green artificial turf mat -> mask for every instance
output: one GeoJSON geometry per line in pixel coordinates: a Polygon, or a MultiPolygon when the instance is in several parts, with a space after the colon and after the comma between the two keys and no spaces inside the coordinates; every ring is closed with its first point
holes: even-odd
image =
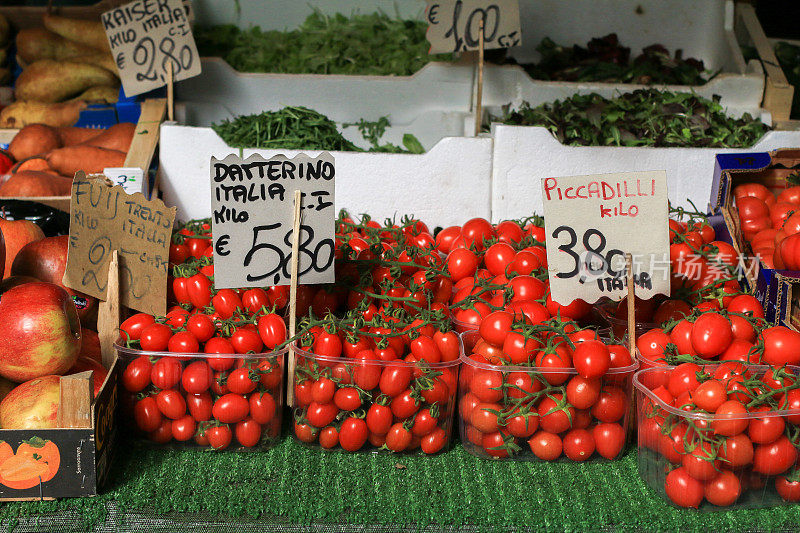
{"type": "Polygon", "coordinates": [[[13,502],[0,505],[0,518],[7,529],[36,515],[67,515],[87,529],[112,519],[124,530],[127,512],[142,516],[196,514],[200,520],[226,519],[248,522],[257,519],[306,524],[390,524],[396,527],[426,528],[437,525],[463,527],[469,530],[507,530],[513,527],[578,531],[603,529],[650,530],[786,530],[800,524],[800,506],[787,506],[770,509],[702,513],[672,508],[656,497],[638,478],[635,450],[618,462],[589,464],[487,461],[468,455],[460,445],[442,455],[430,457],[324,452],[308,449],[287,438],[270,452],[245,454],[192,451],[168,451],[121,445],[106,491],[97,498],[39,502],[13,502]]]}

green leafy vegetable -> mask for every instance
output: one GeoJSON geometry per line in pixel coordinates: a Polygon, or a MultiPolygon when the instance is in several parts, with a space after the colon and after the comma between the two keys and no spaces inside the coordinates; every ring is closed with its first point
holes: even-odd
{"type": "Polygon", "coordinates": [[[258,27],[242,30],[232,25],[214,26],[194,29],[194,36],[201,56],[221,56],[238,71],[248,72],[384,75],[411,75],[430,61],[452,61],[452,54],[428,55],[429,44],[425,37],[427,26],[424,21],[392,19],[382,12],[348,17],[341,14],[325,15],[316,9],[295,31],[263,31],[258,27]]]}
{"type": "Polygon", "coordinates": [[[641,55],[630,61],[630,48],[620,46],[617,35],[613,33],[601,38],[594,38],[588,43],[586,48],[576,45],[570,47],[558,45],[549,38],[543,39],[537,48],[543,58],[537,64],[522,65],[534,79],[565,81],[589,81],[651,84],[702,85],[714,77],[704,78],[704,66],[702,61],[692,58],[682,59],[682,51],[678,50],[673,57],[664,46],[656,44],[644,48],[641,55]]]}
{"type": "Polygon", "coordinates": [[[256,148],[302,150],[362,151],[402,153],[424,153],[424,149],[414,135],[404,134],[403,143],[406,149],[390,144],[380,145],[379,141],[390,124],[388,117],[381,117],[378,121],[370,122],[362,119],[354,124],[344,124],[344,127],[356,125],[363,136],[371,145],[370,150],[364,150],[346,139],[339,131],[335,123],[323,114],[302,106],[290,106],[277,111],[266,111],[259,114],[242,116],[211,125],[215,132],[230,146],[236,148],[256,148]]]}
{"type": "Polygon", "coordinates": [[[744,148],[752,145],[770,128],[747,114],[736,120],[725,114],[717,96],[712,101],[690,93],[674,93],[647,89],[624,94],[612,99],[606,99],[597,94],[575,95],[565,100],[547,103],[534,108],[524,101],[518,110],[506,110],[502,120],[504,124],[546,127],[562,144],[576,146],[620,146],[744,148]]]}

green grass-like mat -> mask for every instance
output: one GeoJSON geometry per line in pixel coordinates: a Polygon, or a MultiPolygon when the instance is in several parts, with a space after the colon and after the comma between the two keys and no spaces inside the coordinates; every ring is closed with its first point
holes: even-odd
{"type": "Polygon", "coordinates": [[[383,524],[415,528],[443,525],[479,530],[507,530],[516,527],[543,530],[579,531],[605,529],[648,530],[782,530],[795,528],[800,521],[800,505],[768,509],[702,513],[671,508],[644,485],[637,474],[635,450],[618,462],[584,464],[487,461],[468,455],[459,444],[445,454],[433,457],[325,452],[307,449],[287,438],[270,452],[241,454],[194,451],[166,451],[122,444],[107,487],[100,497],[57,501],[10,503],[0,505],[0,518],[7,529],[36,515],[71,513],[86,529],[107,521],[110,506],[120,511],[119,528],[124,529],[124,513],[145,510],[147,514],[198,513],[205,517],[222,516],[231,521],[274,518],[304,524],[336,523],[383,524]]]}

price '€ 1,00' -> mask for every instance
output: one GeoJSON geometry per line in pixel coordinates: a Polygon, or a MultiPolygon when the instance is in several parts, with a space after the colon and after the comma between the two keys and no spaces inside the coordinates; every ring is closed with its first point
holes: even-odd
{"type": "Polygon", "coordinates": [[[293,233],[294,191],[300,190],[302,201],[298,256],[298,282],[306,284],[334,282],[334,189],[335,167],[333,156],[325,152],[315,159],[301,153],[291,160],[281,154],[266,160],[257,154],[245,159],[231,155],[222,160],[211,158],[212,227],[215,267],[214,283],[216,288],[254,287],[290,284],[293,233]]]}

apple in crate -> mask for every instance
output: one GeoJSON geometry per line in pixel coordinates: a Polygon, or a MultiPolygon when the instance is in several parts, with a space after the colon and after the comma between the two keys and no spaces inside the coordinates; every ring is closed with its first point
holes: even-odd
{"type": "Polygon", "coordinates": [[[62,280],[67,265],[68,243],[69,237],[65,235],[46,237],[36,241],[30,242],[19,250],[12,262],[11,271],[11,276],[29,276],[41,281],[52,283],[61,286],[72,296],[82,322],[86,323],[88,316],[97,304],[97,300],[91,296],[64,286],[62,280]]]}
{"type": "Polygon", "coordinates": [[[39,429],[56,428],[58,424],[57,417],[60,400],[60,376],[50,375],[30,380],[19,385],[6,395],[0,404],[0,426],[4,429],[39,429]]]}
{"type": "Polygon", "coordinates": [[[55,374],[63,374],[75,364],[81,346],[80,323],[73,299],[65,290],[54,284],[42,282],[21,284],[0,295],[0,317],[4,326],[0,329],[0,376],[19,383],[43,376],[55,374]]]}

